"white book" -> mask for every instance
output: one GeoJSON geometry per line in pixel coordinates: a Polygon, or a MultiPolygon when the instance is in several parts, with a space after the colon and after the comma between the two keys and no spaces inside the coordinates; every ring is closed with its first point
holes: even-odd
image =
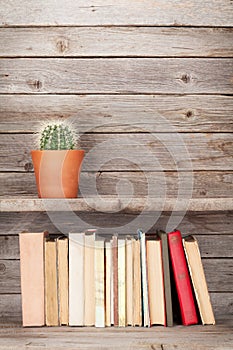
{"type": "Polygon", "coordinates": [[[134,301],[133,290],[133,244],[132,238],[127,238],[126,241],[126,324],[129,325],[133,325],[133,305],[134,301]]]}
{"type": "Polygon", "coordinates": [[[85,247],[84,270],[84,286],[85,294],[84,298],[85,302],[84,313],[84,326],[95,326],[95,271],[94,267],[95,255],[95,233],[93,230],[93,233],[85,234],[85,247]]]}
{"type": "Polygon", "coordinates": [[[114,285],[113,272],[113,268],[112,245],[112,240],[111,238],[110,243],[111,257],[111,261],[110,265],[111,267],[110,271],[111,275],[111,279],[110,294],[110,319],[111,325],[114,325],[114,285]]]}
{"type": "Polygon", "coordinates": [[[125,327],[126,325],[126,257],[125,240],[123,239],[118,239],[118,323],[119,327],[125,327]]]}
{"type": "Polygon", "coordinates": [[[70,233],[69,236],[69,325],[74,326],[84,326],[84,233],[70,233]]]}
{"type": "Polygon", "coordinates": [[[111,243],[109,242],[105,242],[105,269],[106,273],[105,292],[105,325],[107,326],[111,326],[111,286],[112,282],[111,273],[112,264],[111,247],[111,243]]]}
{"type": "Polygon", "coordinates": [[[102,240],[96,240],[95,243],[95,326],[98,327],[105,327],[105,300],[104,293],[105,295],[104,280],[104,241],[102,240]]]}
{"type": "Polygon", "coordinates": [[[145,327],[150,326],[149,308],[148,289],[147,269],[146,264],[146,242],[145,233],[144,233],[140,230],[138,230],[138,232],[140,240],[140,249],[141,263],[142,283],[142,294],[143,314],[143,326],[145,327]]]}

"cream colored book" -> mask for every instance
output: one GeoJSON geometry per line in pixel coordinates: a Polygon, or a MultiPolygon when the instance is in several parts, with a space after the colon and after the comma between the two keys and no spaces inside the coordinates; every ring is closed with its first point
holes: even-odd
{"type": "Polygon", "coordinates": [[[105,284],[105,325],[107,326],[111,326],[111,293],[112,275],[112,270],[111,272],[112,264],[111,247],[111,243],[109,242],[105,242],[105,269],[106,273],[105,284]]]}
{"type": "Polygon", "coordinates": [[[140,247],[141,263],[142,283],[142,299],[143,319],[143,326],[145,327],[149,327],[150,325],[149,307],[148,292],[148,280],[147,275],[146,256],[146,240],[145,233],[138,229],[138,233],[140,241],[140,247]]]}
{"type": "Polygon", "coordinates": [[[140,241],[138,240],[133,239],[133,291],[134,298],[133,319],[133,325],[136,326],[142,326],[142,311],[141,290],[141,274],[140,253],[140,241]]]}
{"type": "Polygon", "coordinates": [[[85,294],[84,321],[85,326],[95,326],[95,271],[94,267],[95,255],[95,231],[85,234],[85,247],[84,270],[84,278],[85,284],[84,282],[85,294]]]}
{"type": "Polygon", "coordinates": [[[59,324],[62,325],[68,325],[69,321],[68,302],[68,292],[69,288],[68,287],[68,239],[67,237],[57,238],[57,255],[58,277],[58,293],[59,315],[59,324]]]}
{"type": "Polygon", "coordinates": [[[45,323],[45,311],[44,288],[44,238],[48,232],[32,233],[23,232],[19,234],[20,257],[21,287],[22,309],[22,316],[23,326],[43,326],[45,323]]]}
{"type": "Polygon", "coordinates": [[[84,326],[84,256],[85,250],[84,246],[85,242],[84,237],[84,233],[70,233],[69,236],[69,326],[84,326]]]}
{"type": "Polygon", "coordinates": [[[57,285],[58,287],[57,272],[57,257],[56,240],[51,241],[49,240],[45,242],[45,306],[46,326],[59,326],[58,311],[58,292],[57,285]]]}
{"type": "Polygon", "coordinates": [[[149,309],[150,315],[150,321],[151,325],[158,324],[162,325],[166,325],[166,318],[165,301],[164,288],[163,273],[162,252],[161,239],[156,237],[155,239],[146,241],[147,257],[148,284],[149,309]]]}
{"type": "Polygon", "coordinates": [[[110,261],[111,269],[110,271],[111,275],[111,284],[110,289],[111,287],[110,296],[111,300],[110,301],[110,317],[111,325],[114,325],[114,274],[113,269],[114,271],[113,262],[113,241],[111,238],[110,242],[111,254],[111,263],[110,261]]]}
{"type": "Polygon", "coordinates": [[[105,327],[105,291],[104,284],[105,286],[104,273],[104,241],[102,240],[96,240],[95,243],[95,326],[98,327],[105,327]]]}
{"type": "Polygon", "coordinates": [[[197,241],[192,235],[187,237],[183,238],[183,244],[190,274],[197,302],[201,318],[203,324],[215,324],[215,319],[211,303],[207,285],[204,271],[201,259],[201,257],[197,241]]]}
{"type": "Polygon", "coordinates": [[[133,245],[132,243],[133,241],[131,237],[130,237],[126,239],[126,324],[129,325],[133,325],[133,309],[134,305],[133,286],[133,245]]]}
{"type": "Polygon", "coordinates": [[[125,327],[126,325],[126,256],[125,239],[118,239],[118,323],[119,327],[125,327]]]}

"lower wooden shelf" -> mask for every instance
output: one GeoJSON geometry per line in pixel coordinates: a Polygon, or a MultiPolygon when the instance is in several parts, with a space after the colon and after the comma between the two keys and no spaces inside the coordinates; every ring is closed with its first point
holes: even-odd
{"type": "Polygon", "coordinates": [[[132,199],[127,197],[100,196],[98,197],[93,197],[69,199],[47,199],[15,197],[0,199],[0,212],[26,212],[61,211],[104,212],[110,212],[139,213],[143,211],[151,212],[156,211],[178,211],[206,212],[211,211],[228,211],[233,210],[233,198],[200,198],[184,199],[168,198],[164,199],[158,198],[136,197],[132,199]]]}

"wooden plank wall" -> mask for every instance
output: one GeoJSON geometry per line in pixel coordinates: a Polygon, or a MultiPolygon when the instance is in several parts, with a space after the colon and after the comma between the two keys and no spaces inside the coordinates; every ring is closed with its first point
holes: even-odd
{"type": "MultiPolygon", "coordinates": [[[[115,195],[119,192],[119,179],[125,194],[148,195],[148,183],[155,187],[160,187],[166,178],[166,196],[176,198],[179,188],[177,170],[184,172],[184,182],[193,176],[193,198],[232,198],[232,182],[233,80],[233,2],[229,0],[177,0],[173,1],[133,0],[78,0],[40,1],[21,0],[16,2],[0,0],[1,17],[0,22],[0,197],[37,196],[29,150],[35,147],[33,133],[40,122],[57,117],[61,119],[71,118],[81,135],[80,146],[86,151],[87,159],[84,163],[81,179],[83,195],[92,195],[97,190],[100,194],[115,195]],[[173,144],[177,153],[171,154],[173,144]],[[89,183],[97,183],[93,188],[89,183]]],[[[218,317],[232,315],[232,292],[233,238],[231,213],[188,213],[180,225],[182,232],[196,234],[200,243],[204,266],[215,312],[218,317]]],[[[36,230],[48,229],[55,234],[57,229],[44,213],[1,213],[0,234],[0,307],[1,323],[21,321],[20,296],[18,232],[23,229],[36,230]]],[[[134,215],[108,214],[88,215],[83,213],[81,217],[93,225],[114,226],[134,219],[134,215]]],[[[154,227],[165,228],[168,217],[164,213],[154,227]]],[[[184,194],[189,196],[189,191],[184,188],[184,194]]]]}

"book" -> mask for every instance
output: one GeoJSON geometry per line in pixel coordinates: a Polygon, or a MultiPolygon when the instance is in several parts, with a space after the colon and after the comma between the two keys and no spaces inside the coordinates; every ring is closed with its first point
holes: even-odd
{"type": "Polygon", "coordinates": [[[189,274],[184,251],[182,243],[182,239],[180,231],[176,230],[168,234],[168,242],[171,260],[172,267],[179,303],[181,313],[181,317],[183,325],[197,324],[198,320],[195,305],[189,274]]]}
{"type": "Polygon", "coordinates": [[[183,238],[183,243],[188,265],[193,287],[201,318],[202,324],[215,324],[215,319],[212,307],[208,290],[204,271],[201,259],[201,257],[198,245],[196,238],[192,236],[187,237],[183,238]]]}
{"type": "Polygon", "coordinates": [[[44,237],[48,234],[47,232],[35,233],[29,233],[23,232],[19,234],[20,260],[21,284],[22,312],[22,318],[23,326],[43,326],[45,323],[45,312],[44,289],[44,237]]]}
{"type": "Polygon", "coordinates": [[[68,298],[68,293],[69,289],[68,282],[68,238],[66,237],[59,237],[57,240],[57,257],[58,279],[58,295],[59,317],[59,325],[68,325],[69,321],[68,298]]]}
{"type": "Polygon", "coordinates": [[[102,240],[96,240],[95,243],[95,297],[95,327],[105,327],[105,289],[104,284],[105,286],[104,273],[104,241],[102,240]]]}
{"type": "Polygon", "coordinates": [[[140,242],[140,259],[141,263],[142,287],[142,307],[143,313],[142,311],[143,325],[145,327],[149,327],[150,325],[149,307],[148,292],[148,281],[147,276],[146,255],[146,240],[145,233],[138,229],[138,233],[140,242]]]}
{"type": "Polygon", "coordinates": [[[95,326],[95,270],[94,266],[95,258],[95,230],[90,230],[85,233],[85,242],[84,265],[84,292],[85,290],[84,297],[85,301],[84,314],[84,326],[95,326]]]}
{"type": "Polygon", "coordinates": [[[84,233],[70,233],[69,236],[69,326],[84,326],[84,265],[84,253],[85,251],[84,246],[85,242],[84,237],[84,233]]]}
{"type": "Polygon", "coordinates": [[[105,325],[107,326],[111,326],[111,305],[112,301],[111,297],[112,289],[112,258],[111,243],[109,242],[105,242],[105,290],[105,325]]]}
{"type": "Polygon", "coordinates": [[[161,239],[158,237],[147,239],[146,244],[147,261],[148,281],[148,290],[149,304],[150,324],[153,325],[158,324],[162,325],[166,325],[166,316],[165,305],[164,286],[163,273],[162,250],[161,239]]]}
{"type": "Polygon", "coordinates": [[[163,273],[164,287],[165,297],[166,317],[166,325],[169,327],[173,326],[173,318],[172,301],[171,290],[170,269],[169,256],[168,245],[167,234],[161,230],[157,232],[161,240],[162,248],[162,253],[163,273]]]}
{"type": "Polygon", "coordinates": [[[49,240],[51,239],[45,241],[45,308],[46,326],[59,326],[58,309],[58,290],[57,285],[58,287],[57,268],[57,255],[56,240],[49,240]]]}
{"type": "Polygon", "coordinates": [[[121,327],[125,327],[126,325],[126,260],[125,239],[118,239],[118,326],[121,327]]]}
{"type": "Polygon", "coordinates": [[[133,242],[131,237],[126,238],[126,324],[129,325],[133,325],[133,309],[134,305],[133,286],[133,246],[132,242],[133,242]]]}
{"type": "Polygon", "coordinates": [[[140,253],[140,241],[135,239],[132,240],[133,250],[133,292],[134,298],[133,319],[133,326],[142,326],[142,308],[141,287],[141,274],[140,253]]]}
{"type": "Polygon", "coordinates": [[[115,234],[112,238],[111,245],[112,243],[112,259],[113,279],[113,316],[114,326],[118,326],[118,281],[118,238],[115,234]]]}

